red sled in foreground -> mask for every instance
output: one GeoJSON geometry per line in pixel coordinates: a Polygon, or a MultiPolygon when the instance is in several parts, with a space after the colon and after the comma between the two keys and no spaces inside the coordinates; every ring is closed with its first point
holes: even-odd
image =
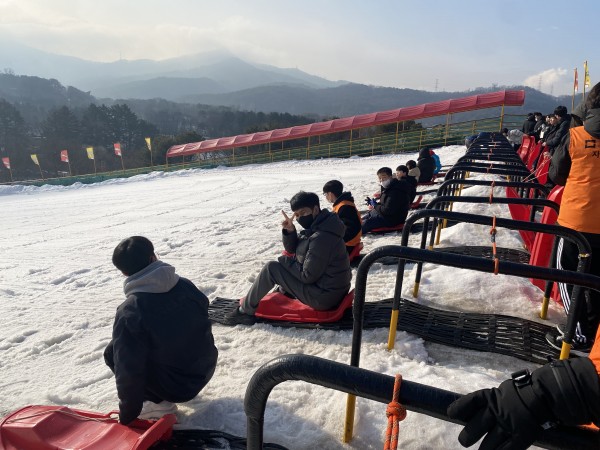
{"type": "Polygon", "coordinates": [[[116,411],[105,414],[73,409],[62,406],[27,406],[8,415],[0,423],[0,450],[108,450],[146,450],[157,442],[171,439],[172,427],[177,417],[171,413],[156,421],[143,420],[137,419],[127,426],[119,424],[116,411]]]}
{"type": "Polygon", "coordinates": [[[260,302],[255,314],[257,317],[279,321],[320,323],[335,322],[340,320],[346,310],[352,307],[354,296],[353,288],[344,298],[340,304],[336,309],[324,311],[317,311],[299,301],[299,300],[290,298],[283,294],[278,292],[266,295],[260,302]]]}

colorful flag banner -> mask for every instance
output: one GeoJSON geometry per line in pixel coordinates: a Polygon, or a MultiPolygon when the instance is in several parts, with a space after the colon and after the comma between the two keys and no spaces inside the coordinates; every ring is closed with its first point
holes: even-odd
{"type": "Polygon", "coordinates": [[[120,156],[122,156],[121,150],[121,146],[120,143],[114,143],[114,149],[115,155],[120,156]]]}
{"type": "Polygon", "coordinates": [[[34,163],[39,166],[40,165],[39,162],[37,155],[38,154],[31,154],[31,158],[34,163]]]}
{"type": "Polygon", "coordinates": [[[574,88],[573,88],[576,93],[578,90],[578,72],[576,67],[574,70],[574,88]]]}
{"type": "Polygon", "coordinates": [[[93,147],[88,147],[86,148],[88,159],[94,160],[94,151],[93,147]]]}
{"type": "Polygon", "coordinates": [[[62,162],[67,162],[68,164],[69,160],[68,151],[66,150],[62,150],[60,153],[60,157],[62,162]]]}
{"type": "Polygon", "coordinates": [[[591,85],[587,61],[585,61],[584,64],[584,86],[585,88],[589,88],[591,85]]]}
{"type": "Polygon", "coordinates": [[[6,168],[6,169],[11,170],[10,161],[9,157],[3,157],[2,159],[3,163],[6,168]]]}
{"type": "Polygon", "coordinates": [[[145,141],[147,145],[148,150],[151,151],[152,151],[151,142],[151,138],[146,136],[145,141]]]}

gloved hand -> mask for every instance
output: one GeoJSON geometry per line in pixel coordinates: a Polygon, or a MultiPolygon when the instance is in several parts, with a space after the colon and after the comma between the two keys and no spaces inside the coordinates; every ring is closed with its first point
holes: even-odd
{"type": "Polygon", "coordinates": [[[533,414],[521,400],[512,379],[504,381],[498,388],[480,390],[464,396],[451,404],[447,412],[450,417],[468,422],[459,435],[458,440],[465,447],[471,446],[487,433],[481,444],[479,449],[500,449],[507,450],[526,449],[532,444],[543,430],[533,414]]]}
{"type": "Polygon", "coordinates": [[[512,379],[504,381],[498,388],[480,390],[464,396],[452,403],[448,408],[447,413],[450,418],[468,422],[459,435],[459,442],[466,447],[472,445],[486,434],[479,448],[487,450],[496,449],[509,450],[524,449],[533,444],[542,431],[558,422],[568,425],[584,424],[594,421],[600,421],[600,380],[593,364],[587,357],[571,360],[555,361],[536,370],[530,375],[528,371],[515,372],[512,379]]]}
{"type": "Polygon", "coordinates": [[[373,207],[378,204],[377,203],[376,200],[369,197],[366,197],[365,200],[366,204],[369,206],[373,207]]]}

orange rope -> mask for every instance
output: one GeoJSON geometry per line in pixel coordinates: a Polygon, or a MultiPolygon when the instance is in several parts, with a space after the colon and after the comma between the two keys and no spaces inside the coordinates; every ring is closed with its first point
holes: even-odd
{"type": "Polygon", "coordinates": [[[492,204],[493,200],[493,194],[495,185],[495,181],[492,181],[491,186],[490,194],[489,199],[489,203],[492,204]]]}
{"type": "Polygon", "coordinates": [[[399,403],[399,399],[401,387],[402,377],[399,373],[395,378],[393,397],[392,402],[389,403],[386,410],[386,415],[388,418],[388,422],[384,445],[384,450],[397,450],[398,442],[399,422],[405,419],[407,414],[406,409],[403,405],[399,403]]]}
{"type": "Polygon", "coordinates": [[[497,256],[496,235],[497,232],[496,227],[496,216],[493,216],[493,220],[492,227],[490,231],[490,236],[492,244],[492,248],[494,263],[494,273],[496,276],[499,272],[499,260],[497,256]]]}

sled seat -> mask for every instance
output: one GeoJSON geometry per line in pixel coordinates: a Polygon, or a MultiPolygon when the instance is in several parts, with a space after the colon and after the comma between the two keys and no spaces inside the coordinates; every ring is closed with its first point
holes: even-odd
{"type": "Polygon", "coordinates": [[[360,253],[364,247],[363,243],[361,242],[359,242],[353,249],[349,255],[349,258],[350,262],[354,261],[355,259],[359,257],[360,253]]]}
{"type": "Polygon", "coordinates": [[[173,425],[176,421],[176,416],[172,414],[166,415],[157,421],[142,420],[137,419],[126,426],[119,423],[117,411],[106,414],[73,409],[62,406],[52,406],[30,405],[10,414],[0,421],[0,448],[4,450],[65,450],[69,449],[86,450],[146,450],[157,442],[170,439],[173,425]]]}
{"type": "Polygon", "coordinates": [[[398,225],[390,227],[382,227],[373,229],[368,233],[377,234],[382,234],[392,232],[402,231],[404,226],[404,223],[398,225]]]}
{"type": "Polygon", "coordinates": [[[320,323],[335,322],[340,320],[346,310],[352,307],[354,296],[353,288],[343,299],[339,306],[332,310],[322,311],[318,311],[303,303],[296,299],[292,299],[279,292],[267,294],[260,302],[254,316],[261,318],[282,321],[299,322],[320,323]]]}
{"type": "Polygon", "coordinates": [[[415,201],[410,204],[409,208],[412,209],[416,209],[420,204],[423,198],[423,195],[419,195],[415,200],[415,201]]]}

